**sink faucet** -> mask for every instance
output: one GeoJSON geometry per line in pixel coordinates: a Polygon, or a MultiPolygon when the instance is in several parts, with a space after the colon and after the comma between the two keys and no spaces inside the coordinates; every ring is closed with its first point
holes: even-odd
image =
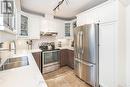
{"type": "Polygon", "coordinates": [[[0,53],[2,51],[7,51],[7,50],[11,51],[14,50],[14,54],[16,54],[16,44],[14,40],[12,41],[10,41],[9,44],[9,49],[0,49],[0,53]],[[14,46],[13,44],[14,48],[12,49],[11,43],[12,44],[13,42],[14,46]]]}
{"type": "Polygon", "coordinates": [[[10,42],[9,45],[9,51],[14,50],[14,54],[16,54],[16,44],[14,40],[10,42]],[[14,45],[14,49],[12,49],[11,44],[12,42],[14,45]]]}

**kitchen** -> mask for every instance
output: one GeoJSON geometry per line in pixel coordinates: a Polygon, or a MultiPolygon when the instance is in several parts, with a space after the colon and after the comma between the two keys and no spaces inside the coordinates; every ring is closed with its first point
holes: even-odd
{"type": "Polygon", "coordinates": [[[130,81],[129,60],[130,56],[129,52],[130,50],[129,41],[130,43],[129,34],[129,22],[130,18],[129,14],[130,6],[130,0],[67,0],[6,0],[0,0],[0,63],[0,87],[130,87],[130,81]]]}

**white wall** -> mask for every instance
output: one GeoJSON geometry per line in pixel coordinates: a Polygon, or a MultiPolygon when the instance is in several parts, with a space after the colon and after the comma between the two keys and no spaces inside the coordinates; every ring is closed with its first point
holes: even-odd
{"type": "Polygon", "coordinates": [[[16,42],[16,49],[19,50],[24,50],[28,49],[28,46],[26,42],[29,40],[21,39],[17,39],[16,42]]]}
{"type": "Polygon", "coordinates": [[[14,40],[16,39],[16,36],[13,34],[8,33],[6,32],[0,31],[0,42],[2,42],[14,40]]]}
{"type": "Polygon", "coordinates": [[[127,48],[126,46],[127,50],[127,77],[126,75],[127,79],[127,87],[130,87],[130,5],[129,5],[126,10],[127,14],[126,12],[127,17],[126,15],[127,19],[126,17],[127,21],[127,32],[126,30],[127,34],[126,38],[127,40],[127,46],[126,44],[127,48]]]}
{"type": "Polygon", "coordinates": [[[116,31],[115,35],[116,33],[116,40],[115,38],[116,42],[116,69],[115,67],[116,71],[116,77],[117,87],[126,87],[126,8],[124,4],[121,3],[123,2],[118,1],[117,4],[118,4],[117,8],[118,8],[117,12],[118,10],[117,14],[118,12],[117,18],[118,16],[118,23],[116,31]]]}

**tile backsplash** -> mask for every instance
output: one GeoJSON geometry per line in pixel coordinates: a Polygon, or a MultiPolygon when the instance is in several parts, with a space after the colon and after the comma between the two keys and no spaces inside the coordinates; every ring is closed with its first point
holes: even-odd
{"type": "Polygon", "coordinates": [[[27,49],[28,49],[28,46],[26,42],[29,40],[23,39],[19,39],[17,40],[16,41],[16,49],[20,50],[27,49]]]}
{"type": "Polygon", "coordinates": [[[55,42],[56,41],[56,37],[52,36],[44,36],[42,37],[38,40],[32,40],[33,44],[32,42],[32,48],[34,49],[38,49],[40,45],[41,47],[42,43],[46,43],[55,42]]]}
{"type": "Polygon", "coordinates": [[[56,47],[58,47],[58,43],[61,42],[61,47],[71,47],[71,46],[73,39],[66,38],[64,39],[57,39],[55,43],[56,43],[56,47]]]}
{"type": "MultiPolygon", "coordinates": [[[[47,43],[54,42],[55,43],[55,47],[58,47],[58,43],[61,42],[61,46],[64,47],[71,47],[72,41],[74,40],[66,38],[62,39],[57,39],[56,37],[52,36],[45,36],[41,37],[41,38],[36,40],[32,40],[32,48],[34,49],[38,49],[41,44],[43,43],[47,43]]],[[[16,49],[20,50],[27,49],[28,49],[28,46],[27,41],[29,40],[25,39],[18,39],[14,42],[16,42],[16,49]]],[[[7,42],[9,41],[5,42],[2,44],[2,48],[7,49],[9,48],[9,42],[7,42]]]]}
{"type": "Polygon", "coordinates": [[[66,39],[68,38],[62,39],[57,39],[56,37],[52,36],[43,36],[45,37],[41,37],[41,39],[37,40],[33,40],[32,48],[36,48],[35,49],[39,48],[39,47],[42,43],[46,43],[55,42],[55,47],[58,47],[58,43],[60,40],[62,48],[64,45],[64,47],[71,46],[71,42],[74,40],[70,39],[66,39]]]}

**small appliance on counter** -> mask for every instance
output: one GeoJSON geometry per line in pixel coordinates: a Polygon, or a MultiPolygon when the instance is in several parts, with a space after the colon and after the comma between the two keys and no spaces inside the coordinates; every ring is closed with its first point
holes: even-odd
{"type": "Polygon", "coordinates": [[[52,50],[52,48],[51,44],[48,44],[47,46],[47,50],[52,50]]]}

